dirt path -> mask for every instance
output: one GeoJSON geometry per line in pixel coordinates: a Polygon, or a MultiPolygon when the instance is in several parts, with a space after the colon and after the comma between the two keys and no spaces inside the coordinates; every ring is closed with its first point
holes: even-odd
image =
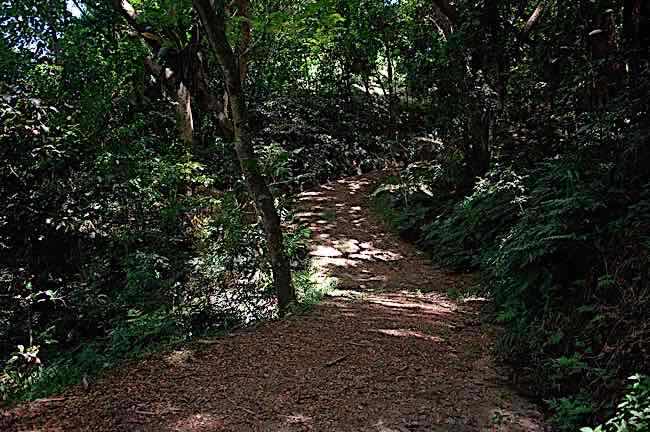
{"type": "Polygon", "coordinates": [[[69,431],[365,431],[385,432],[428,431],[541,431],[540,418],[534,407],[508,388],[490,355],[495,330],[479,321],[478,302],[455,303],[443,294],[459,284],[471,283],[471,278],[448,274],[433,268],[415,249],[381,227],[368,211],[367,198],[376,175],[344,179],[300,196],[302,217],[314,230],[312,256],[323,272],[339,279],[338,289],[353,295],[329,299],[309,314],[262,325],[253,330],[240,332],[209,345],[194,346],[141,361],[114,371],[87,389],[75,388],[58,398],[24,405],[0,416],[0,431],[69,431]]]}

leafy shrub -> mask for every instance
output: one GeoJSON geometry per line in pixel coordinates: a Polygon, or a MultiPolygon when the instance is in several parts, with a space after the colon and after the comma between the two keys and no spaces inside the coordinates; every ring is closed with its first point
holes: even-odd
{"type": "Polygon", "coordinates": [[[494,244],[496,240],[513,221],[517,220],[523,210],[522,206],[525,202],[525,178],[508,169],[497,166],[483,178],[478,180],[472,192],[460,202],[436,217],[434,221],[423,226],[423,236],[420,242],[424,248],[434,251],[434,257],[445,264],[458,269],[476,268],[480,265],[484,246],[494,244]]]}
{"type": "Polygon", "coordinates": [[[427,194],[394,181],[378,190],[402,228],[411,222],[416,228],[416,239],[437,261],[461,270],[480,268],[483,290],[494,298],[496,305],[496,320],[506,327],[497,342],[498,354],[525,372],[527,385],[548,399],[559,429],[575,430],[579,424],[602,413],[610,403],[622,376],[634,370],[644,371],[644,358],[650,350],[646,336],[650,328],[646,312],[650,308],[648,220],[650,216],[650,188],[645,184],[635,196],[622,194],[610,172],[612,164],[600,164],[591,158],[558,157],[536,164],[525,177],[503,168],[497,168],[478,181],[472,191],[462,198],[431,188],[427,194]]]}
{"type": "Polygon", "coordinates": [[[549,406],[552,410],[554,414],[551,421],[556,430],[564,432],[575,431],[575,426],[579,424],[586,418],[593,413],[594,409],[590,401],[585,398],[569,398],[565,397],[563,398],[555,399],[548,401],[549,406]]]}
{"type": "Polygon", "coordinates": [[[622,402],[618,404],[615,415],[604,424],[596,427],[597,428],[584,427],[579,430],[582,432],[640,432],[650,430],[650,378],[646,376],[636,375],[630,378],[631,384],[622,402]]]}
{"type": "Polygon", "coordinates": [[[384,107],[377,101],[369,101],[361,111],[356,107],[347,106],[337,99],[330,99],[308,94],[295,96],[291,98],[278,96],[270,99],[256,107],[255,114],[259,126],[254,135],[256,147],[260,153],[265,171],[280,190],[301,190],[341,176],[357,174],[384,167],[387,155],[393,151],[392,143],[384,138],[388,123],[384,107]]]}

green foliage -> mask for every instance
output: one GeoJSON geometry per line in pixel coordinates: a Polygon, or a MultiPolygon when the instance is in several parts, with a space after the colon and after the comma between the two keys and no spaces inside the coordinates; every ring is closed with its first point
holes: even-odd
{"type": "Polygon", "coordinates": [[[293,281],[297,296],[298,302],[296,309],[297,312],[302,313],[308,312],[316,305],[321,302],[323,298],[335,288],[335,281],[325,278],[317,273],[315,269],[308,268],[304,270],[293,273],[293,281]]]}
{"type": "MultiPolygon", "coordinates": [[[[309,1],[252,1],[250,17],[242,16],[235,1],[226,8],[226,33],[235,52],[249,60],[245,90],[249,99],[249,135],[260,158],[254,162],[267,177],[285,225],[290,227],[291,199],[286,195],[343,175],[357,174],[405,161],[412,162],[376,190],[372,200],[377,211],[407,238],[417,241],[439,263],[461,271],[480,270],[483,292],[496,300],[495,319],[505,327],[498,343],[498,353],[525,372],[539,397],[549,400],[558,429],[571,430],[604,413],[627,375],[647,371],[650,249],[650,155],[648,151],[649,35],[641,23],[648,20],[647,6],[632,9],[609,1],[545,2],[542,19],[531,23],[535,2],[454,1],[449,12],[433,1],[329,0],[309,1]],[[252,42],[246,46],[242,27],[252,27],[252,42]]],[[[5,373],[0,380],[3,397],[32,398],[55,391],[133,355],[202,333],[275,316],[275,302],[263,231],[244,184],[234,149],[218,124],[226,83],[188,0],[132,0],[137,30],[109,1],[0,1],[0,230],[0,361],[5,373]],[[178,140],[178,92],[181,81],[191,94],[193,143],[178,140]]],[[[307,229],[288,228],[284,240],[302,305],[314,304],[327,292],[327,283],[314,283],[305,249],[307,229]]],[[[647,382],[639,378],[615,421],[600,430],[624,430],[644,421],[647,382]]]]}
{"type": "Polygon", "coordinates": [[[650,379],[646,376],[636,375],[629,378],[631,383],[622,401],[618,404],[615,415],[604,424],[596,427],[597,428],[584,427],[579,430],[582,432],[641,432],[650,429],[650,379]]]}
{"type": "MultiPolygon", "coordinates": [[[[648,349],[646,341],[634,337],[634,328],[646,328],[642,310],[650,306],[645,276],[648,262],[647,226],[636,222],[649,217],[645,185],[641,195],[621,206],[621,196],[617,184],[608,182],[608,165],[594,163],[593,159],[557,158],[538,163],[525,177],[498,166],[483,179],[479,179],[471,192],[461,199],[452,196],[450,205],[445,205],[445,189],[432,183],[427,196],[421,194],[422,185],[403,196],[406,185],[392,189],[394,199],[389,214],[400,211],[398,218],[402,229],[410,223],[420,228],[415,237],[438,261],[462,270],[480,268],[482,278],[482,291],[494,298],[497,308],[495,319],[507,329],[498,340],[498,354],[520,367],[531,367],[533,385],[540,394],[551,396],[550,404],[558,430],[573,430],[602,410],[610,395],[602,391],[608,383],[629,370],[643,370],[643,353],[648,349]],[[432,197],[442,197],[442,205],[432,197]]],[[[385,195],[391,188],[385,185],[380,196],[385,195]]]]}
{"type": "Polygon", "coordinates": [[[549,401],[549,407],[553,410],[554,414],[552,421],[556,431],[575,431],[577,425],[581,424],[584,420],[586,418],[593,413],[594,408],[589,401],[582,398],[562,398],[549,401]]]}
{"type": "Polygon", "coordinates": [[[519,217],[525,198],[524,178],[511,170],[496,166],[486,177],[477,181],[471,193],[447,212],[437,215],[434,221],[422,227],[423,235],[421,242],[424,248],[436,249],[435,257],[446,264],[456,268],[476,268],[482,260],[482,248],[486,245],[493,244],[503,233],[503,229],[519,217]]]}
{"type": "Polygon", "coordinates": [[[300,190],[345,175],[350,175],[368,171],[383,166],[386,153],[390,151],[390,143],[384,139],[387,118],[381,106],[376,101],[366,105],[362,114],[357,111],[357,106],[347,107],[339,101],[321,97],[304,95],[290,98],[284,97],[269,100],[256,108],[255,114],[258,119],[259,128],[255,130],[256,149],[260,152],[261,165],[275,187],[281,190],[300,190]]]}

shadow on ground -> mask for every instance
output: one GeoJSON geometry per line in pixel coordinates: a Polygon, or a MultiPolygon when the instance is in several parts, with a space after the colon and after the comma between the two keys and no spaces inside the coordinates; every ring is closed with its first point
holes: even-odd
{"type": "Polygon", "coordinates": [[[312,254],[321,271],[339,279],[340,286],[363,294],[352,299],[330,298],[308,315],[265,324],[227,337],[192,345],[183,350],[158,355],[114,371],[87,389],[75,388],[60,397],[24,405],[2,415],[0,425],[1,430],[70,431],[315,431],[542,431],[536,409],[506,386],[490,354],[495,330],[479,321],[477,304],[452,302],[443,294],[450,288],[471,282],[471,277],[448,274],[435,269],[413,248],[382,228],[367,210],[367,195],[376,175],[339,181],[300,196],[302,221],[312,226],[314,237],[312,254]]]}
{"type": "Polygon", "coordinates": [[[369,212],[369,196],[380,177],[380,173],[366,176],[342,179],[313,191],[300,194],[299,199],[301,211],[297,213],[297,219],[311,229],[314,239],[311,252],[314,261],[324,274],[336,278],[340,289],[366,292],[409,290],[426,292],[452,288],[459,289],[475,282],[471,275],[461,275],[432,270],[432,263],[411,245],[402,241],[369,212]]]}

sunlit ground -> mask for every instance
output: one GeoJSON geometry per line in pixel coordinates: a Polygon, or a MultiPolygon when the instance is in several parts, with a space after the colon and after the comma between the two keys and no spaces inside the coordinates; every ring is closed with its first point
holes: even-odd
{"type": "Polygon", "coordinates": [[[330,298],[308,315],[272,322],[223,338],[204,341],[121,368],[87,389],[75,388],[61,400],[35,403],[15,410],[12,415],[20,420],[5,429],[10,430],[65,431],[73,430],[202,432],[207,431],[379,431],[383,432],[478,431],[539,431],[539,413],[506,386],[490,355],[494,331],[480,322],[476,302],[458,303],[446,298],[446,290],[474,282],[470,276],[453,275],[437,270],[410,245],[402,242],[376,222],[365,203],[372,178],[343,180],[301,196],[302,208],[301,219],[313,229],[312,255],[322,275],[337,278],[340,298],[330,298]]]}
{"type": "MultiPolygon", "coordinates": [[[[310,253],[314,262],[321,272],[338,280],[338,288],[343,291],[374,292],[401,290],[422,291],[438,290],[441,284],[448,285],[448,281],[440,281],[442,274],[430,271],[430,265],[424,256],[414,251],[412,247],[395,241],[395,236],[387,231],[376,218],[369,214],[366,190],[372,187],[371,180],[354,178],[340,180],[330,187],[304,193],[299,198],[301,205],[301,211],[297,213],[297,218],[312,230],[314,242],[310,253]],[[357,195],[363,189],[363,194],[357,195]]],[[[466,279],[454,283],[472,283],[466,279]]]]}

